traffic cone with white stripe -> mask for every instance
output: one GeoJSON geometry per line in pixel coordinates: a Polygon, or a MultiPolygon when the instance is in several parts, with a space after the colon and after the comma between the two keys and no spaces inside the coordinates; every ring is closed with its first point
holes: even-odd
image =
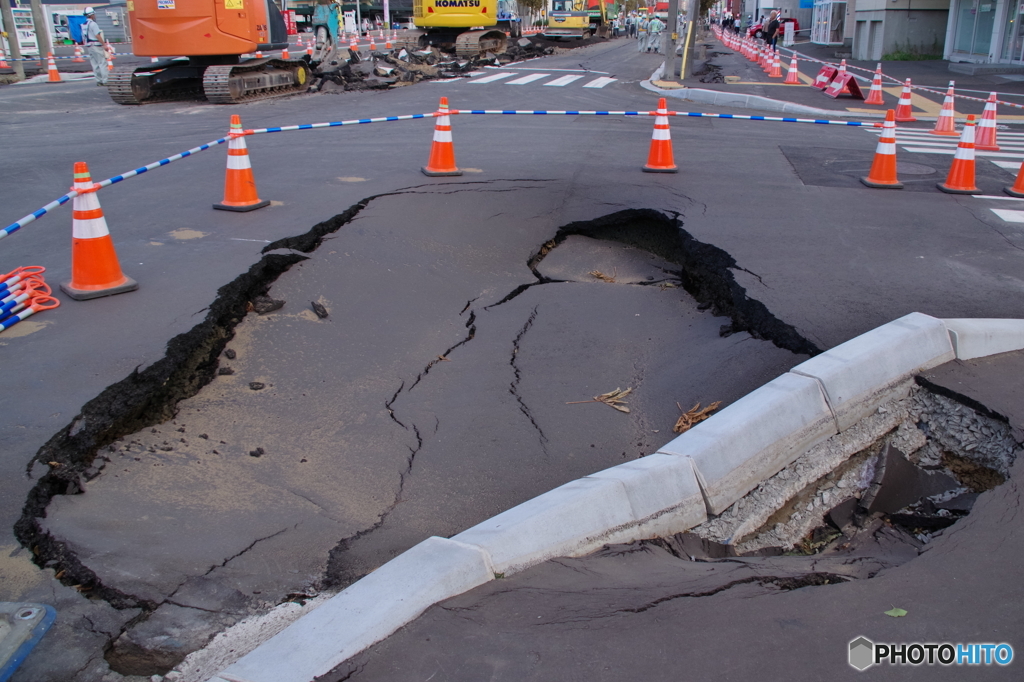
{"type": "Polygon", "coordinates": [[[213,209],[241,212],[251,211],[269,205],[270,201],[259,199],[240,119],[240,115],[232,115],[230,126],[224,199],[222,203],[213,205],[213,209]]]}
{"type": "Polygon", "coordinates": [[[678,172],[678,168],[674,163],[667,109],[666,98],[660,98],[658,106],[648,160],[641,170],[645,172],[673,173],[678,172]]]}
{"type": "Polygon", "coordinates": [[[264,58],[263,57],[263,55],[261,51],[259,50],[257,50],[255,54],[255,58],[260,59],[264,58]]]}
{"type": "Polygon", "coordinates": [[[887,112],[871,169],[868,177],[862,177],[861,182],[869,187],[899,189],[903,188],[903,184],[898,181],[897,176],[896,142],[895,133],[895,113],[891,108],[887,112]]]}
{"type": "Polygon", "coordinates": [[[289,49],[286,47],[282,49],[281,58],[285,60],[291,59],[290,58],[289,49]]]}
{"type": "Polygon", "coordinates": [[[799,85],[801,82],[799,78],[798,64],[795,52],[792,56],[787,75],[783,83],[786,84],[790,84],[799,85]]]}
{"type": "Polygon", "coordinates": [[[0,48],[0,68],[10,68],[6,60],[5,54],[1,46],[0,48]]]}
{"type": "Polygon", "coordinates": [[[957,136],[958,134],[955,129],[954,92],[954,82],[950,81],[935,128],[929,132],[932,134],[946,136],[957,136]]]}
{"type": "Polygon", "coordinates": [[[895,112],[895,120],[898,122],[913,122],[917,120],[913,115],[912,111],[911,96],[911,79],[907,77],[895,112]]]}
{"type": "Polygon", "coordinates": [[[59,72],[57,69],[54,57],[52,53],[48,53],[48,82],[53,83],[58,83],[63,82],[59,72]]]}
{"type": "Polygon", "coordinates": [[[996,109],[997,97],[997,93],[991,92],[985,106],[983,114],[977,129],[976,149],[990,151],[999,151],[1000,148],[997,142],[997,114],[996,109]]]}
{"type": "Polygon", "coordinates": [[[427,165],[421,169],[424,174],[430,176],[456,176],[464,174],[456,165],[452,137],[447,97],[441,97],[440,100],[430,156],[427,165]]]}
{"type": "Polygon", "coordinates": [[[370,50],[371,52],[375,52],[377,48],[376,44],[375,39],[372,33],[371,32],[369,36],[370,44],[370,50]]]}
{"type": "Polygon", "coordinates": [[[773,59],[773,54],[769,46],[766,45],[763,52],[763,58],[761,64],[762,69],[766,74],[770,72],[772,67],[773,59]]]}
{"type": "Polygon", "coordinates": [[[962,194],[980,194],[981,190],[975,185],[975,130],[974,115],[969,115],[958,145],[951,168],[944,183],[937,183],[937,187],[944,192],[962,194]]]}
{"type": "Polygon", "coordinates": [[[1014,184],[1012,187],[1005,187],[1003,191],[1008,195],[1019,198],[1024,198],[1024,163],[1022,163],[1014,184]]]}
{"type": "Polygon", "coordinates": [[[878,63],[875,72],[870,89],[869,94],[863,103],[871,105],[884,105],[882,85],[881,63],[878,63]]]}
{"type": "Polygon", "coordinates": [[[73,200],[72,276],[70,281],[61,283],[60,288],[74,300],[86,300],[131,291],[138,288],[137,282],[123,275],[103,212],[95,192],[100,187],[93,183],[86,162],[76,162],[74,166],[74,185],[71,189],[80,193],[73,200]]]}
{"type": "MultiPolygon", "coordinates": [[[[839,69],[835,79],[841,78],[847,74],[847,69],[846,60],[842,58],[839,69]]],[[[839,93],[839,95],[847,94],[851,94],[850,90],[846,84],[844,84],[842,89],[839,93]]]]}
{"type": "Polygon", "coordinates": [[[79,63],[85,62],[82,50],[80,45],[76,44],[75,47],[72,62],[79,63]]]}
{"type": "Polygon", "coordinates": [[[773,60],[771,69],[768,75],[771,78],[782,78],[780,58],[777,52],[775,52],[773,60]]]}
{"type": "Polygon", "coordinates": [[[113,70],[113,51],[106,51],[106,63],[108,72],[113,70]]]}

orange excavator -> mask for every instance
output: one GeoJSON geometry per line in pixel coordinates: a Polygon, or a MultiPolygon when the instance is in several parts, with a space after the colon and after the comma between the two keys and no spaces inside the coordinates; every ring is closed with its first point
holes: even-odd
{"type": "Polygon", "coordinates": [[[109,92],[114,101],[123,104],[139,104],[203,96],[212,103],[239,103],[305,91],[310,75],[310,65],[307,59],[243,58],[245,54],[287,48],[288,40],[284,19],[274,0],[126,0],[135,55],[164,58],[148,65],[115,67],[109,78],[109,92]]]}

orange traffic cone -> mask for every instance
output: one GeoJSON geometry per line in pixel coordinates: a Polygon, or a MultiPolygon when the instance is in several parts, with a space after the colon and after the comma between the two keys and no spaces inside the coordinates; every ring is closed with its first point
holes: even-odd
{"type": "Polygon", "coordinates": [[[289,49],[286,47],[282,49],[281,58],[285,60],[291,59],[290,58],[289,49]]]}
{"type": "Polygon", "coordinates": [[[937,187],[943,192],[963,194],[980,194],[981,190],[975,185],[975,130],[974,115],[969,115],[958,145],[950,171],[944,183],[937,183],[937,187]]]}
{"type": "Polygon", "coordinates": [[[350,41],[349,50],[358,53],[359,51],[358,40],[354,35],[350,41]]]}
{"type": "Polygon", "coordinates": [[[385,49],[389,51],[393,49],[393,46],[392,41],[389,34],[389,36],[385,39],[385,49]]]}
{"type": "Polygon", "coordinates": [[[59,72],[58,71],[56,66],[54,57],[52,53],[48,53],[48,82],[55,83],[63,82],[59,72]]]}
{"type": "Polygon", "coordinates": [[[370,43],[370,50],[371,52],[375,52],[377,48],[375,40],[372,34],[372,32],[369,37],[370,43]]]}
{"type": "Polygon", "coordinates": [[[430,176],[455,176],[464,174],[456,165],[452,137],[447,97],[441,97],[429,160],[427,166],[420,168],[424,174],[430,176]]]}
{"type": "MultiPolygon", "coordinates": [[[[836,76],[836,80],[846,75],[847,71],[846,60],[842,58],[840,65],[839,70],[836,76]]],[[[848,87],[845,83],[842,89],[839,93],[840,95],[847,94],[851,94],[848,87]]]]}
{"type": "Polygon", "coordinates": [[[86,162],[76,162],[74,166],[74,185],[71,189],[79,193],[73,201],[72,276],[70,281],[61,283],[60,288],[74,300],[83,300],[117,294],[138,289],[138,283],[125,276],[121,270],[114,247],[102,209],[95,193],[99,186],[92,183],[86,162]]]}
{"type": "Polygon", "coordinates": [[[10,68],[6,60],[5,54],[2,48],[0,48],[0,68],[10,68]]]}
{"type": "Polygon", "coordinates": [[[951,136],[957,136],[958,134],[955,129],[954,92],[954,82],[950,81],[949,85],[935,128],[929,132],[936,135],[951,136]]]}
{"type": "Polygon", "coordinates": [[[1023,162],[1016,178],[1015,183],[1012,187],[1005,187],[1004,192],[1011,196],[1019,198],[1024,198],[1024,164],[1023,162]]]}
{"type": "Polygon", "coordinates": [[[305,51],[308,56],[312,57],[314,50],[314,41],[311,37],[310,39],[305,45],[305,51]]]}
{"type": "Polygon", "coordinates": [[[780,59],[778,53],[775,53],[774,58],[772,63],[772,67],[769,73],[769,78],[782,78],[780,59]]]}
{"type": "Polygon", "coordinates": [[[976,143],[975,148],[980,150],[993,151],[998,151],[1000,148],[997,142],[997,120],[996,111],[997,95],[995,92],[991,92],[985,106],[983,114],[978,126],[976,143]]]}
{"type": "Polygon", "coordinates": [[[230,126],[224,199],[222,203],[213,205],[214,209],[242,212],[251,211],[269,205],[270,201],[259,199],[239,115],[232,115],[230,126]]]}
{"type": "Polygon", "coordinates": [[[763,52],[763,56],[761,64],[762,69],[766,74],[770,72],[772,67],[773,59],[772,53],[771,49],[766,45],[763,52]]]}
{"type": "Polygon", "coordinates": [[[108,72],[113,70],[113,52],[109,50],[106,54],[106,60],[107,68],[108,72]]]}
{"type": "Polygon", "coordinates": [[[263,58],[263,55],[261,51],[259,50],[257,50],[254,58],[261,59],[263,58]]]}
{"type": "Polygon", "coordinates": [[[647,164],[641,169],[645,172],[674,173],[678,172],[678,168],[674,163],[667,109],[666,98],[660,98],[657,111],[650,150],[647,164]]]}
{"type": "Polygon", "coordinates": [[[860,181],[868,187],[902,189],[904,185],[897,180],[896,140],[895,135],[895,112],[891,108],[887,112],[871,169],[868,177],[862,177],[860,181]]]}
{"type": "Polygon", "coordinates": [[[869,94],[864,103],[872,105],[884,105],[882,85],[881,63],[878,63],[875,72],[870,89],[869,94]]]}
{"type": "Polygon", "coordinates": [[[895,120],[898,122],[912,122],[918,120],[912,115],[911,92],[911,79],[907,77],[896,110],[895,120]]]}
{"type": "Polygon", "coordinates": [[[72,62],[81,63],[85,61],[82,50],[80,45],[76,44],[75,46],[74,55],[72,62]]]}
{"type": "Polygon", "coordinates": [[[799,85],[800,83],[797,59],[794,52],[794,54],[791,59],[787,75],[783,83],[786,84],[792,84],[799,85]]]}

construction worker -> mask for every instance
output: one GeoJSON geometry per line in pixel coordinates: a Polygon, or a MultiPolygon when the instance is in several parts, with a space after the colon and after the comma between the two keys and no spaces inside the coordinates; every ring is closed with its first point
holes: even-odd
{"type": "Polygon", "coordinates": [[[660,53],[661,41],[661,34],[666,25],[655,15],[650,21],[648,27],[649,38],[646,51],[651,52],[660,53]]]}
{"type": "Polygon", "coordinates": [[[96,81],[97,86],[106,86],[108,73],[106,63],[106,53],[104,48],[105,40],[103,33],[95,20],[95,10],[91,7],[86,7],[84,11],[87,20],[82,29],[82,36],[84,45],[89,58],[96,81]]]}

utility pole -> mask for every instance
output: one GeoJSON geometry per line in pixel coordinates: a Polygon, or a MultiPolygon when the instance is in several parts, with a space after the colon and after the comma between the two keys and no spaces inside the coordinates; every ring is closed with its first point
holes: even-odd
{"type": "Polygon", "coordinates": [[[669,0],[668,16],[664,42],[664,52],[666,56],[665,67],[663,78],[667,80],[676,80],[678,75],[681,81],[686,75],[680,73],[679,65],[676,54],[676,45],[679,39],[678,32],[679,0],[669,0]]]}
{"type": "Polygon", "coordinates": [[[11,8],[10,0],[0,0],[0,16],[2,14],[3,26],[12,61],[16,77],[19,81],[25,78],[24,66],[21,60],[22,56],[20,48],[20,43],[15,25],[11,8]]]}
{"type": "Polygon", "coordinates": [[[40,0],[30,0],[31,8],[35,30],[37,44],[39,48],[40,60],[45,59],[46,55],[50,54],[53,50],[50,38],[50,32],[48,22],[43,12],[40,0]]]}

